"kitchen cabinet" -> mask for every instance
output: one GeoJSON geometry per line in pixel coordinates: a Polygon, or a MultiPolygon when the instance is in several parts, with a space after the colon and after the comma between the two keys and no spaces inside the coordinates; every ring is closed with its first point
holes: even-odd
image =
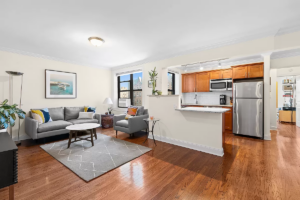
{"type": "Polygon", "coordinates": [[[237,66],[233,66],[232,69],[232,78],[235,79],[241,79],[254,78],[258,78],[263,77],[264,74],[263,69],[263,63],[256,63],[252,64],[242,65],[237,66]]]}
{"type": "Polygon", "coordinates": [[[244,79],[248,77],[247,74],[248,74],[248,70],[247,66],[236,66],[232,67],[232,78],[235,79],[244,79]]]}
{"type": "Polygon", "coordinates": [[[223,108],[230,109],[230,111],[225,112],[225,130],[232,131],[233,117],[232,107],[221,107],[223,108]]]}
{"type": "Polygon", "coordinates": [[[279,122],[296,122],[296,111],[282,110],[280,110],[279,113],[279,122]]]}
{"type": "Polygon", "coordinates": [[[196,92],[209,92],[210,90],[210,73],[208,72],[202,72],[200,73],[196,73],[196,92]]]}
{"type": "Polygon", "coordinates": [[[263,63],[257,63],[249,65],[248,66],[248,78],[254,78],[263,77],[264,72],[263,71],[263,63]]]}
{"type": "Polygon", "coordinates": [[[224,69],[226,70],[222,70],[222,78],[225,79],[232,78],[232,69],[224,69]]]}
{"type": "Polygon", "coordinates": [[[195,80],[195,74],[193,73],[191,74],[182,74],[182,93],[195,92],[195,87],[196,89],[195,83],[196,85],[195,80]]]}
{"type": "Polygon", "coordinates": [[[210,74],[210,79],[222,79],[222,70],[214,70],[216,71],[211,71],[210,74]]]}

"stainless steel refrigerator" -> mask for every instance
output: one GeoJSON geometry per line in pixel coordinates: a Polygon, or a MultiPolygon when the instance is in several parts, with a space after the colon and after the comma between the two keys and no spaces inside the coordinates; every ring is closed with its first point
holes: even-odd
{"type": "Polygon", "coordinates": [[[253,82],[239,82],[233,84],[233,133],[235,134],[252,136],[256,137],[263,138],[263,122],[264,118],[263,111],[263,81],[257,81],[253,82]]]}

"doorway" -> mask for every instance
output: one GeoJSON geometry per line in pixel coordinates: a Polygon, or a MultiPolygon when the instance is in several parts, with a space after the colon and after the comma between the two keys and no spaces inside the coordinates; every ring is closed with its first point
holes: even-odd
{"type": "MultiPolygon", "coordinates": [[[[297,93],[300,93],[300,76],[297,76],[294,75],[290,76],[281,76],[277,77],[276,88],[276,99],[277,115],[277,119],[278,123],[287,123],[292,125],[296,125],[297,117],[296,111],[297,111],[296,107],[297,103],[297,96],[300,97],[297,93]],[[299,85],[298,90],[297,89],[297,84],[299,85]]],[[[298,126],[300,126],[300,123],[297,123],[298,126]]],[[[298,101],[300,101],[300,98],[298,98],[298,101]]]]}

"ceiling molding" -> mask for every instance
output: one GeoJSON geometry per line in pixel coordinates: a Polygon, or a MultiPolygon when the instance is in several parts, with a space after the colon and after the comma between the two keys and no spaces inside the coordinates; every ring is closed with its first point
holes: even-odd
{"type": "Polygon", "coordinates": [[[300,56],[300,49],[294,49],[292,50],[288,50],[279,52],[275,52],[271,55],[271,59],[277,59],[291,57],[300,56]]]}
{"type": "Polygon", "coordinates": [[[110,70],[110,68],[106,67],[97,66],[84,63],[74,61],[70,60],[63,59],[55,57],[48,56],[40,54],[34,53],[29,52],[25,51],[18,50],[4,47],[0,47],[0,51],[8,52],[22,55],[34,57],[39,58],[50,60],[61,62],[72,64],[83,66],[95,68],[102,69],[106,69],[110,70]]]}
{"type": "MultiPolygon", "coordinates": [[[[230,59],[223,61],[220,62],[223,67],[226,66],[233,66],[246,64],[253,63],[262,62],[264,61],[262,56],[258,54],[256,55],[255,55],[243,57],[238,58],[230,59]]],[[[297,49],[287,50],[271,53],[271,59],[272,60],[291,57],[300,56],[300,48],[297,49]]],[[[199,71],[199,68],[200,66],[204,68],[203,72],[204,71],[215,69],[220,69],[216,67],[219,65],[214,62],[210,62],[210,63],[203,64],[199,65],[200,64],[193,66],[195,67],[188,67],[186,68],[182,66],[177,68],[184,70],[188,70],[185,72],[189,72],[197,70],[199,71]]]]}
{"type": "Polygon", "coordinates": [[[279,36],[291,33],[300,31],[300,26],[299,24],[294,26],[284,28],[280,28],[276,34],[275,35],[275,36],[279,36]]]}
{"type": "Polygon", "coordinates": [[[168,54],[170,55],[164,55],[158,56],[141,61],[136,62],[124,65],[118,66],[111,68],[114,70],[141,65],[148,63],[157,61],[171,58],[195,53],[203,51],[222,47],[240,43],[249,41],[262,38],[264,37],[273,36],[277,33],[278,29],[272,29],[267,31],[256,34],[246,35],[234,38],[227,39],[217,42],[213,44],[203,46],[178,53],[168,54]]]}

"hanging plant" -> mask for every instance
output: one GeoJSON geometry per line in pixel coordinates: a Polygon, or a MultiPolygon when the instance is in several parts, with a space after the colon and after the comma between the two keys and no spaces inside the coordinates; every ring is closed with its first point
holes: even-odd
{"type": "Polygon", "coordinates": [[[154,94],[158,91],[155,90],[157,77],[158,73],[156,71],[156,66],[153,71],[152,69],[149,73],[150,79],[152,82],[152,95],[156,95],[154,94]]]}
{"type": "Polygon", "coordinates": [[[26,113],[22,110],[18,108],[17,109],[17,104],[12,105],[8,105],[7,103],[8,101],[6,98],[0,105],[0,129],[6,129],[10,126],[12,127],[15,125],[16,115],[21,119],[24,119],[26,113]]]}

